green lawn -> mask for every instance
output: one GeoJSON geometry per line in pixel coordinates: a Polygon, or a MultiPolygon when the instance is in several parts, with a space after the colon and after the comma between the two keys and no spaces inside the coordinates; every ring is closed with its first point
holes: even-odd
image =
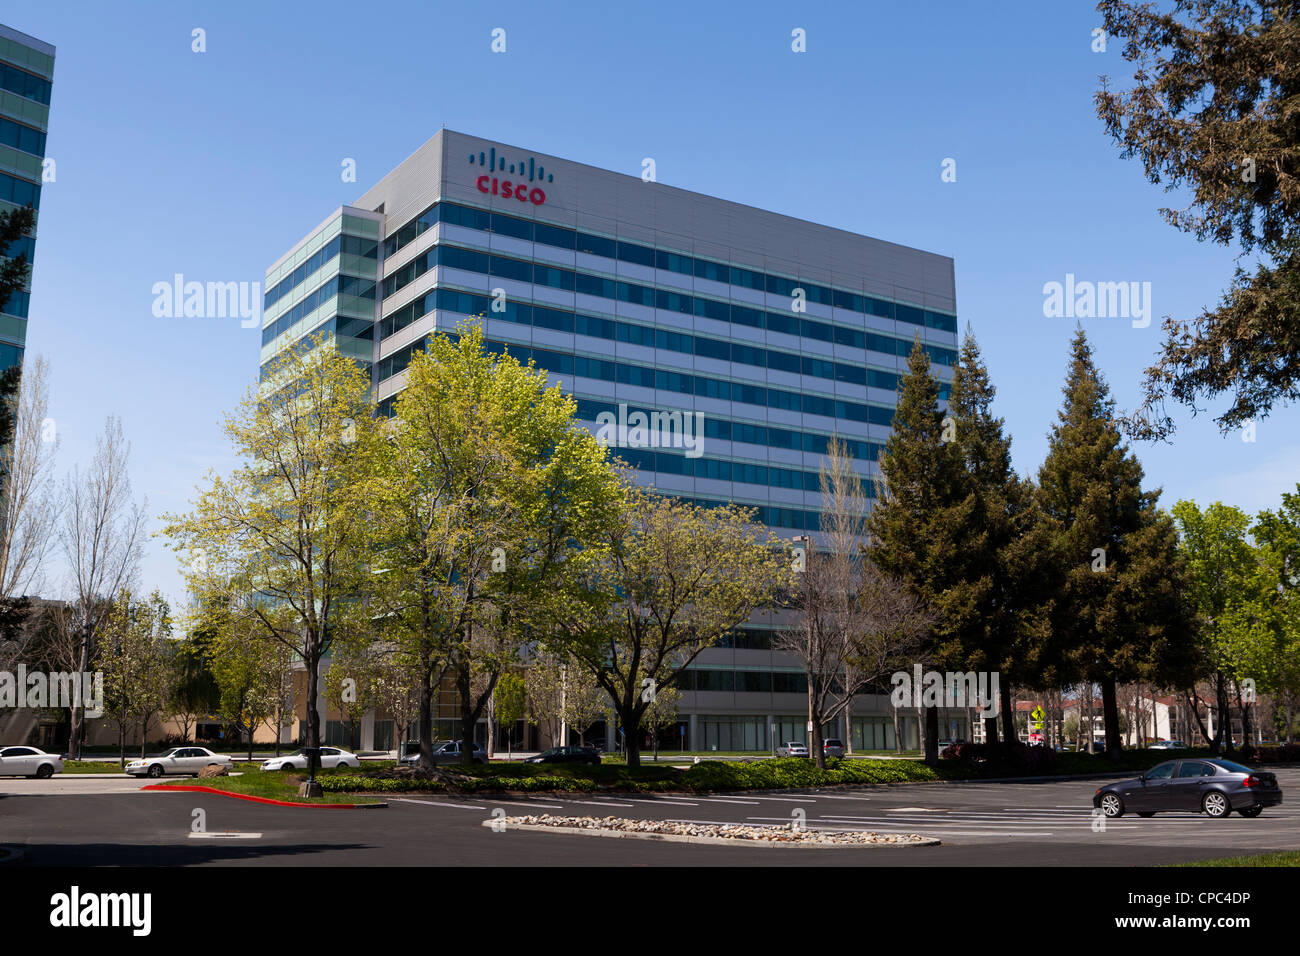
{"type": "Polygon", "coordinates": [[[1177,867],[1300,867],[1300,851],[1279,851],[1255,856],[1242,856],[1221,858],[1174,864],[1177,867]]]}
{"type": "MultiPolygon", "coordinates": [[[[327,790],[321,798],[305,798],[297,795],[298,784],[305,779],[305,773],[261,771],[253,769],[239,771],[239,776],[223,776],[207,778],[179,778],[169,777],[154,781],[161,784],[170,783],[185,786],[204,786],[228,792],[299,803],[349,803],[368,804],[380,802],[372,798],[364,797],[355,798],[344,792],[327,790]]],[[[320,771],[316,777],[321,780],[334,771],[320,771]]]]}

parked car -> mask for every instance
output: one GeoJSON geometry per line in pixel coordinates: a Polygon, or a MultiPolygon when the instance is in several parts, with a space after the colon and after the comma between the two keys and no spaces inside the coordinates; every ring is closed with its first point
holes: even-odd
{"type": "Polygon", "coordinates": [[[794,741],[787,741],[777,748],[777,752],[778,756],[798,757],[809,757],[809,752],[808,747],[804,744],[794,741]]]}
{"type": "Polygon", "coordinates": [[[593,748],[578,746],[564,746],[550,748],[540,753],[524,759],[524,763],[575,763],[597,765],[601,763],[600,754],[593,748]]]}
{"type": "MultiPolygon", "coordinates": [[[[461,752],[459,740],[449,742],[435,742],[432,746],[432,759],[434,766],[461,764],[461,752]]],[[[475,743],[473,752],[472,763],[485,764],[489,763],[486,751],[481,745],[475,743]]],[[[419,750],[405,756],[400,761],[403,765],[414,766],[419,762],[419,750]]]]}
{"type": "MultiPolygon", "coordinates": [[[[360,768],[360,759],[355,754],[332,747],[322,747],[317,766],[323,769],[343,767],[360,768]]],[[[262,763],[260,769],[266,771],[306,770],[308,766],[308,757],[300,750],[290,755],[268,759],[262,763]]]]}
{"type": "Polygon", "coordinates": [[[1234,810],[1246,817],[1258,817],[1265,807],[1281,805],[1282,792],[1273,773],[1254,770],[1231,761],[1216,758],[1175,760],[1162,763],[1135,779],[1105,785],[1097,790],[1092,804],[1112,819],[1133,811],[1142,817],[1151,817],[1157,812],[1175,811],[1202,812],[1213,818],[1227,817],[1234,810]]]}
{"type": "Polygon", "coordinates": [[[1187,745],[1184,741],[1168,740],[1162,740],[1149,745],[1149,749],[1160,750],[1188,749],[1187,745]]]}
{"type": "Polygon", "coordinates": [[[829,738],[823,741],[823,751],[825,757],[830,757],[843,758],[847,752],[841,739],[833,738],[829,738]]]}
{"type": "Polygon", "coordinates": [[[60,756],[47,753],[36,748],[27,746],[0,747],[0,776],[21,776],[45,779],[63,771],[63,762],[60,756]]]}
{"type": "Polygon", "coordinates": [[[172,749],[161,755],[132,761],[126,765],[125,772],[130,775],[156,778],[165,775],[187,775],[196,776],[207,767],[214,765],[232,769],[234,764],[232,758],[226,755],[217,754],[203,747],[180,747],[172,749]]]}

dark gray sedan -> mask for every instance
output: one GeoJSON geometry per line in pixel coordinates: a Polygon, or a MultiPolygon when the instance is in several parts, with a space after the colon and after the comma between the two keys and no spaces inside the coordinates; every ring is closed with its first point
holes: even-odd
{"type": "Polygon", "coordinates": [[[1191,758],[1164,762],[1136,779],[1109,784],[1097,789],[1092,804],[1110,818],[1117,818],[1130,811],[1142,817],[1151,817],[1157,812],[1180,811],[1203,813],[1215,818],[1227,817],[1234,810],[1246,817],[1256,817],[1267,807],[1282,804],[1282,792],[1273,773],[1254,770],[1227,760],[1216,758],[1191,758]]]}
{"type": "MultiPolygon", "coordinates": [[[[459,741],[436,742],[431,745],[431,758],[434,766],[457,765],[461,763],[461,745],[459,741]]],[[[485,764],[489,763],[486,751],[477,741],[474,745],[472,762],[476,764],[485,764]]],[[[413,753],[409,753],[400,760],[401,764],[407,766],[416,766],[419,762],[419,754],[418,749],[413,753]]]]}

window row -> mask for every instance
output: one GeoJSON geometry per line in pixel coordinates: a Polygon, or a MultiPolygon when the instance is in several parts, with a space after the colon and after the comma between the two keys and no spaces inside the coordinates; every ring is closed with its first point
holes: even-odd
{"type": "MultiPolygon", "coordinates": [[[[591,316],[551,307],[507,301],[503,312],[493,311],[490,297],[446,288],[435,288],[382,320],[382,337],[389,337],[436,309],[470,315],[483,315],[502,321],[688,354],[832,380],[845,383],[893,389],[898,385],[896,373],[868,368],[860,364],[836,362],[816,356],[801,355],[665,329],[591,316]]],[[[935,354],[936,347],[924,346],[932,361],[939,361],[935,354]]]]}
{"type": "Polygon", "coordinates": [[[679,678],[678,689],[685,691],[708,691],[807,694],[807,678],[804,673],[761,670],[718,670],[698,668],[687,668],[679,678]]]}
{"type": "MultiPolygon", "coordinates": [[[[832,436],[783,428],[739,422],[707,416],[704,421],[704,438],[738,442],[825,455],[832,436]]],[[[588,399],[577,399],[577,415],[585,421],[595,422],[597,415],[603,412],[619,415],[619,407],[614,403],[588,399]]],[[[883,446],[879,443],[840,437],[849,455],[860,460],[876,461],[883,446]]],[[[627,412],[628,416],[639,411],[648,416],[652,410],[629,406],[627,412]]],[[[888,412],[891,418],[894,410],[872,406],[872,411],[888,412]]]]}
{"type": "Polygon", "coordinates": [[[500,234],[574,251],[637,264],[784,296],[792,296],[794,288],[802,288],[808,301],[956,333],[956,317],[808,282],[603,237],[545,223],[440,201],[385,239],[385,256],[390,255],[439,222],[500,234]]]}
{"type": "Polygon", "coordinates": [[[0,63],[0,88],[47,106],[50,104],[51,82],[5,63],[0,63]]]}
{"type": "Polygon", "coordinates": [[[46,134],[34,128],[0,117],[0,144],[40,157],[44,156],[46,141],[46,134]]]}
{"type": "MultiPolygon", "coordinates": [[[[525,364],[531,357],[540,368],[558,374],[579,376],[760,406],[866,423],[889,424],[893,413],[890,409],[813,394],[778,389],[664,369],[628,364],[529,347],[524,345],[487,340],[486,346],[498,353],[508,349],[511,355],[525,364]],[[883,421],[885,412],[889,413],[890,421],[883,421]]],[[[417,341],[380,361],[377,381],[383,381],[405,369],[415,351],[423,349],[425,343],[417,341]]],[[[950,390],[949,383],[940,383],[939,398],[947,400],[950,390]]],[[[898,376],[887,373],[894,380],[889,383],[880,382],[880,387],[897,388],[898,376]]]]}
{"type": "Polygon", "coordinates": [[[291,309],[278,317],[276,321],[263,328],[262,337],[263,346],[268,344],[318,308],[327,304],[338,295],[349,295],[374,301],[376,282],[372,279],[365,279],[344,274],[340,274],[330,278],[291,309]]]}
{"type": "Polygon", "coordinates": [[[333,239],[296,268],[291,275],[287,276],[264,294],[264,308],[268,308],[294,288],[308,279],[324,265],[341,253],[353,255],[377,260],[378,240],[340,234],[333,239]]]}
{"type": "Polygon", "coordinates": [[[5,174],[0,173],[0,201],[6,201],[21,207],[30,206],[39,210],[41,188],[39,184],[5,174]]]}
{"type": "MultiPolygon", "coordinates": [[[[682,453],[640,448],[612,448],[613,453],[632,467],[644,471],[706,479],[814,492],[820,491],[820,475],[818,471],[757,464],[702,456],[694,459],[682,453]]],[[[874,482],[865,478],[862,483],[864,497],[870,498],[875,496],[874,482]]]]}
{"type": "Polygon", "coordinates": [[[29,266],[34,259],[35,243],[35,237],[25,235],[19,237],[11,242],[7,248],[0,249],[0,256],[7,258],[16,258],[21,255],[25,255],[29,266]]]}
{"type": "MultiPolygon", "coordinates": [[[[388,297],[436,265],[497,277],[506,278],[659,309],[788,334],[849,347],[879,351],[891,355],[909,355],[914,341],[801,317],[795,314],[771,312],[712,299],[547,266],[455,246],[439,244],[384,280],[384,295],[388,297]]],[[[932,362],[951,367],[956,363],[956,350],[934,345],[922,345],[932,362]]],[[[718,349],[728,343],[711,339],[718,349]]],[[[692,337],[685,333],[678,333],[687,341],[692,337]]],[[[574,332],[571,326],[560,330],[574,332]]]]}
{"type": "Polygon", "coordinates": [[[8,315],[24,318],[29,318],[30,293],[23,291],[15,291],[3,302],[3,312],[8,315]]]}

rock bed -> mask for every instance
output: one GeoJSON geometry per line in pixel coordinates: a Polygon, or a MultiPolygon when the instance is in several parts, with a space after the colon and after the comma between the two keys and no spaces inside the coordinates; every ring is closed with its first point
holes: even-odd
{"type": "Polygon", "coordinates": [[[543,814],[500,818],[484,821],[483,825],[508,828],[566,829],[614,835],[621,834],[683,840],[731,840],[770,844],[805,845],[932,845],[940,841],[917,834],[878,833],[873,831],[828,832],[788,825],[704,824],[656,820],[637,820],[617,817],[561,816],[543,814]]]}

